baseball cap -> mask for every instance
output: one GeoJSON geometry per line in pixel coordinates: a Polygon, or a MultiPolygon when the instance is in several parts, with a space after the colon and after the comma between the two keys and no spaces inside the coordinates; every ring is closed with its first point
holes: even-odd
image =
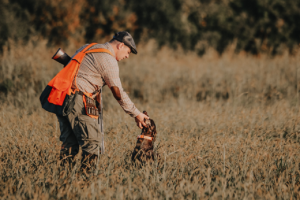
{"type": "Polygon", "coordinates": [[[132,53],[137,54],[136,46],[134,41],[132,37],[128,32],[124,31],[120,32],[117,32],[113,37],[113,39],[115,39],[120,42],[122,42],[127,46],[130,48],[132,53]]]}

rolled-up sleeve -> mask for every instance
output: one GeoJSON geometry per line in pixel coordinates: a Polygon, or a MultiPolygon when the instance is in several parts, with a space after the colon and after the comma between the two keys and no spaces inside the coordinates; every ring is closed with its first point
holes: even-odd
{"type": "Polygon", "coordinates": [[[99,53],[96,57],[95,55],[95,61],[99,64],[97,65],[101,65],[101,70],[100,74],[102,75],[103,80],[108,86],[110,89],[113,85],[114,86],[118,87],[120,92],[121,98],[118,102],[123,109],[126,113],[133,117],[135,117],[140,114],[140,112],[135,106],[127,94],[123,89],[120,78],[119,77],[119,68],[118,63],[115,58],[108,54],[103,53],[99,53]]]}

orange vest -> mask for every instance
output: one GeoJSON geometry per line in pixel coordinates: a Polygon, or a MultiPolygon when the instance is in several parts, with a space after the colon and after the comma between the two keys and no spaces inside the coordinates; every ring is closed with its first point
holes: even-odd
{"type": "MultiPolygon", "coordinates": [[[[107,53],[113,56],[109,50],[101,48],[97,49],[89,50],[88,49],[97,43],[92,43],[86,47],[80,52],[78,52],[66,66],[49,82],[42,94],[40,98],[41,103],[43,108],[48,111],[59,115],[63,115],[62,111],[64,106],[66,102],[66,98],[73,94],[77,91],[79,91],[76,84],[76,79],[75,81],[76,89],[72,91],[71,86],[75,77],[75,80],[81,63],[85,55],[89,53],[98,53],[100,52],[107,53]]],[[[93,96],[89,93],[84,93],[88,96],[93,96]]]]}

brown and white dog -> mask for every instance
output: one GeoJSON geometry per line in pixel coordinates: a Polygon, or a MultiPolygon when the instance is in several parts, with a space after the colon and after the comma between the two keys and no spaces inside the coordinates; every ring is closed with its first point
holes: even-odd
{"type": "MultiPolygon", "coordinates": [[[[141,134],[141,135],[138,136],[136,146],[133,151],[132,154],[132,160],[134,163],[137,159],[138,160],[142,163],[146,163],[145,162],[150,160],[154,161],[154,154],[153,149],[156,136],[157,132],[156,131],[156,126],[153,120],[151,119],[145,119],[145,124],[146,122],[147,127],[143,127],[141,134]]],[[[144,114],[148,116],[147,112],[145,111],[143,111],[144,114]]]]}

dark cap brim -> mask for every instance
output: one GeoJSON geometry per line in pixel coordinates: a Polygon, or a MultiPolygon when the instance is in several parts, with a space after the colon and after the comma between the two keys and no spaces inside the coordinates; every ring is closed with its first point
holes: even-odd
{"type": "Polygon", "coordinates": [[[125,40],[126,41],[120,41],[122,42],[132,50],[130,51],[134,54],[138,54],[137,53],[136,47],[135,49],[129,42],[125,40]]]}
{"type": "Polygon", "coordinates": [[[136,54],[137,54],[137,53],[136,49],[135,49],[131,47],[130,46],[131,52],[131,53],[136,54]]]}

